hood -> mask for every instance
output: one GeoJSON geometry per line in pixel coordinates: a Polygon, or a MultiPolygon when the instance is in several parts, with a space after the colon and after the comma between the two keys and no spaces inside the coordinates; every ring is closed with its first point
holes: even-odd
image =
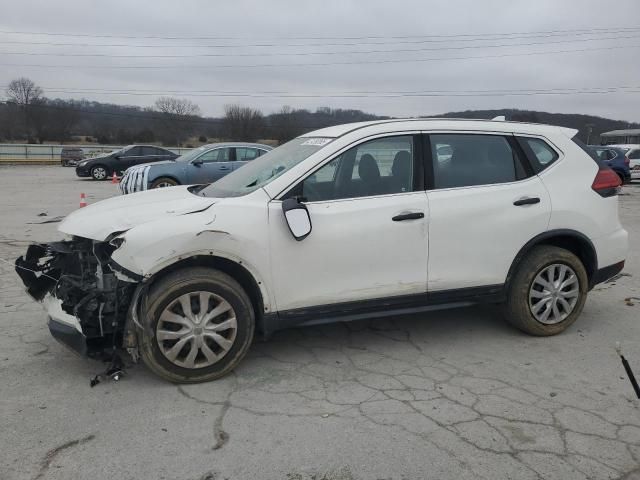
{"type": "Polygon", "coordinates": [[[159,165],[173,164],[177,163],[173,160],[164,160],[162,161],[150,162],[136,165],[128,168],[126,172],[131,171],[141,168],[142,168],[159,165]]]}
{"type": "Polygon", "coordinates": [[[85,158],[82,160],[80,161],[88,161],[88,162],[99,159],[103,159],[111,156],[113,152],[106,152],[98,155],[87,158],[85,158]]]}
{"type": "Polygon", "coordinates": [[[218,201],[217,199],[197,196],[191,193],[185,185],[175,187],[150,190],[128,195],[113,197],[74,211],[63,220],[58,229],[61,233],[103,241],[112,233],[125,231],[139,225],[165,217],[173,217],[204,210],[218,201]]]}

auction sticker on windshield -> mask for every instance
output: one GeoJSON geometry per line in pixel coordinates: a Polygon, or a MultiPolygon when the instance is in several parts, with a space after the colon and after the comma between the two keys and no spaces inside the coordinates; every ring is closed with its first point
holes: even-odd
{"type": "Polygon", "coordinates": [[[301,145],[323,146],[331,142],[333,140],[330,138],[310,138],[302,143],[301,145]]]}

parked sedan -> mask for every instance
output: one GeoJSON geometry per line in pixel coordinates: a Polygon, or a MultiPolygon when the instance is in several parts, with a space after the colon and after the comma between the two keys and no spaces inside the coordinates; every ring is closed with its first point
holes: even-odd
{"type": "Polygon", "coordinates": [[[91,177],[95,180],[104,180],[111,176],[114,172],[120,176],[124,171],[133,166],[151,162],[156,162],[175,159],[178,155],[164,148],[155,146],[137,145],[130,145],[119,150],[112,152],[79,162],[76,168],[76,174],[80,177],[91,177]]]}
{"type": "Polygon", "coordinates": [[[589,146],[598,160],[600,160],[610,167],[619,177],[622,184],[629,183],[631,179],[630,164],[629,158],[625,154],[625,150],[621,148],[610,146],[589,146]]]}
{"type": "Polygon", "coordinates": [[[84,159],[84,152],[82,148],[76,147],[63,147],[61,151],[61,165],[64,167],[71,166],[75,166],[84,159]]]}
{"type": "Polygon", "coordinates": [[[124,194],[150,189],[186,184],[205,184],[214,182],[234,170],[273,149],[268,145],[249,143],[218,143],[203,146],[193,150],[173,161],[141,165],[128,169],[120,182],[120,190],[124,194]]]}

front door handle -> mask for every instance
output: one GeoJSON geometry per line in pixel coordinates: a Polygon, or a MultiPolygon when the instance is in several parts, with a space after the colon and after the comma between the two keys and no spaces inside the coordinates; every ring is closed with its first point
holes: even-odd
{"type": "Polygon", "coordinates": [[[228,170],[231,168],[226,166],[222,166],[218,168],[220,169],[218,170],[228,170]]]}
{"type": "Polygon", "coordinates": [[[515,201],[514,200],[513,205],[518,206],[530,205],[540,203],[540,198],[536,197],[526,197],[528,198],[523,198],[515,201]]]}
{"type": "Polygon", "coordinates": [[[406,213],[397,215],[393,217],[392,218],[393,221],[402,221],[409,220],[420,219],[424,218],[424,213],[422,212],[414,212],[410,213],[406,213]]]}

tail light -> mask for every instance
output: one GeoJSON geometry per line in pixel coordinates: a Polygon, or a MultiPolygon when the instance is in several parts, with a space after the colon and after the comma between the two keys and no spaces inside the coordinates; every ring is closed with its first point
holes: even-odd
{"type": "Polygon", "coordinates": [[[625,155],[624,158],[624,162],[627,167],[629,167],[630,163],[630,159],[629,157],[625,155]]]}
{"type": "Polygon", "coordinates": [[[601,166],[592,184],[592,189],[602,197],[608,197],[616,195],[619,193],[621,185],[621,181],[618,175],[610,168],[605,166],[601,166]]]}

